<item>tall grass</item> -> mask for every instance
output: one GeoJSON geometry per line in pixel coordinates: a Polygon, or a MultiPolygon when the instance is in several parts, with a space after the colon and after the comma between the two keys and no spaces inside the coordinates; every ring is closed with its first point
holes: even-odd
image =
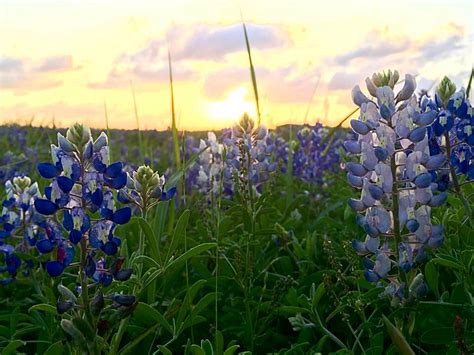
{"type": "Polygon", "coordinates": [[[134,112],[136,121],[138,137],[140,150],[140,155],[142,162],[143,160],[143,155],[145,151],[143,144],[142,134],[140,128],[140,122],[139,118],[135,92],[132,81],[130,81],[130,85],[133,99],[134,108],[134,112]]]}
{"type": "Polygon", "coordinates": [[[244,35],[249,62],[250,71],[253,89],[256,106],[258,125],[262,124],[261,123],[261,114],[259,100],[258,90],[256,76],[254,67],[252,59],[250,43],[245,23],[243,17],[242,11],[240,12],[241,16],[241,19],[243,27],[244,35]]]}

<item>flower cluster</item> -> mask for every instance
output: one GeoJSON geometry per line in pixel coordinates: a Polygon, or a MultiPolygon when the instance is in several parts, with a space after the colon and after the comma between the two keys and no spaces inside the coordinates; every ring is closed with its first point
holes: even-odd
{"type": "Polygon", "coordinates": [[[220,185],[222,178],[221,173],[224,166],[223,162],[224,152],[224,145],[218,141],[216,134],[213,132],[208,132],[207,139],[200,139],[199,146],[196,150],[196,154],[200,152],[197,162],[193,166],[189,175],[191,179],[188,181],[192,181],[190,188],[206,194],[208,193],[217,194],[220,189],[220,185]]]}
{"type": "Polygon", "coordinates": [[[14,178],[5,182],[6,197],[2,204],[2,209],[0,223],[1,227],[0,234],[0,250],[3,254],[4,265],[0,266],[0,272],[7,273],[8,276],[0,280],[0,284],[7,284],[13,281],[16,277],[19,269],[22,265],[26,267],[25,274],[28,274],[33,264],[32,260],[28,259],[23,262],[15,252],[18,252],[27,255],[29,248],[29,239],[36,232],[33,223],[34,214],[33,201],[39,194],[37,183],[32,183],[29,177],[23,176],[14,178]]]}
{"type": "Polygon", "coordinates": [[[317,184],[323,183],[324,173],[330,171],[338,171],[340,158],[338,152],[338,148],[342,145],[342,141],[338,135],[332,140],[326,140],[329,131],[318,122],[314,127],[305,127],[296,133],[297,143],[294,151],[293,160],[293,175],[300,178],[305,181],[317,184]]]}
{"type": "Polygon", "coordinates": [[[126,185],[118,193],[118,200],[123,203],[133,205],[140,214],[144,215],[160,201],[166,201],[172,199],[176,192],[176,188],[173,187],[165,191],[165,177],[160,175],[148,166],[142,165],[135,171],[128,175],[126,185]]]}
{"type": "MultiPolygon", "coordinates": [[[[436,153],[443,152],[447,155],[450,164],[455,170],[457,174],[465,175],[468,180],[474,180],[474,112],[463,88],[457,91],[455,86],[446,76],[442,81],[438,88],[434,100],[425,95],[421,100],[421,110],[424,112],[434,112],[436,117],[429,131],[430,143],[430,150],[436,153]]],[[[445,172],[444,176],[449,175],[445,172]]]]}
{"type": "Polygon", "coordinates": [[[38,170],[42,177],[53,180],[44,191],[44,195],[35,199],[34,204],[36,211],[43,216],[37,220],[38,231],[29,238],[30,245],[35,245],[41,254],[51,255],[45,264],[47,272],[54,277],[61,275],[74,259],[77,244],[81,246],[81,266],[88,277],[105,286],[109,285],[114,277],[117,280],[124,280],[131,276],[131,270],[121,272],[113,267],[113,261],[107,265],[106,257],[116,255],[121,242],[114,234],[116,225],[128,223],[132,214],[130,207],[116,208],[115,193],[126,185],[127,177],[121,162],[109,163],[109,149],[107,136],[103,133],[93,142],[89,128],[76,124],[67,131],[66,137],[58,133],[58,146],[51,145],[52,163],[42,163],[38,165],[38,170]]]}
{"type": "Polygon", "coordinates": [[[271,162],[269,158],[274,150],[274,145],[268,144],[266,139],[268,132],[267,128],[262,125],[256,127],[253,120],[247,114],[246,113],[234,127],[224,135],[223,141],[226,151],[226,157],[224,173],[224,178],[230,180],[236,175],[242,183],[249,183],[258,190],[261,184],[267,180],[271,173],[275,171],[277,167],[277,163],[271,162]]]}
{"type": "Polygon", "coordinates": [[[361,190],[361,199],[349,199],[349,205],[359,213],[357,220],[367,234],[365,241],[353,240],[353,246],[357,253],[364,256],[365,276],[368,281],[380,283],[383,278],[390,281],[385,291],[396,299],[408,297],[407,293],[413,291],[410,296],[418,296],[425,287],[421,275],[408,280],[408,272],[416,267],[425,258],[426,248],[438,248],[443,243],[443,226],[433,225],[431,219],[431,208],[440,206],[446,201],[447,195],[434,181],[432,172],[442,167],[446,160],[444,154],[431,154],[429,149],[428,128],[435,120],[437,114],[433,111],[421,111],[416,99],[413,95],[416,85],[414,78],[410,75],[406,75],[404,85],[395,96],[393,89],[399,78],[398,71],[375,75],[366,79],[367,88],[374,101],[365,96],[357,85],[352,92],[353,102],[360,107],[360,118],[351,121],[352,128],[358,136],[357,140],[346,141],[344,145],[347,151],[359,157],[359,162],[348,162],[347,167],[349,184],[361,190]]]}

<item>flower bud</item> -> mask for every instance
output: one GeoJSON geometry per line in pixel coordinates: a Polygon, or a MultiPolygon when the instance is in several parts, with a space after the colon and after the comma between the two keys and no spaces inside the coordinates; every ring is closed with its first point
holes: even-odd
{"type": "Polygon", "coordinates": [[[456,86],[449,78],[445,76],[442,80],[436,91],[437,97],[441,101],[440,103],[446,108],[448,102],[450,98],[456,91],[456,86]]]}
{"type": "Polygon", "coordinates": [[[67,140],[78,148],[80,148],[84,147],[87,142],[91,139],[91,133],[90,128],[84,125],[77,123],[74,124],[74,125],[67,130],[66,136],[67,140]]]}
{"type": "Polygon", "coordinates": [[[74,150],[74,148],[70,141],[60,133],[58,132],[57,134],[58,144],[60,148],[66,152],[73,152],[74,150]]]}
{"type": "Polygon", "coordinates": [[[406,73],[404,85],[400,92],[397,94],[398,101],[403,101],[409,99],[413,94],[416,88],[416,83],[415,78],[411,75],[406,73]]]}

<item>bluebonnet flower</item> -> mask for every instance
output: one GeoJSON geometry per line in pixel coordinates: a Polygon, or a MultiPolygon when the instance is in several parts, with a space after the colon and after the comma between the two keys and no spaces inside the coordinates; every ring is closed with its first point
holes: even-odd
{"type": "Polygon", "coordinates": [[[362,191],[360,199],[349,199],[349,205],[359,213],[357,220],[367,234],[365,242],[353,240],[353,246],[357,253],[364,256],[365,278],[369,281],[381,284],[382,280],[389,280],[385,293],[400,298],[408,295],[402,290],[407,287],[407,281],[398,279],[399,275],[405,275],[423,261],[426,248],[437,248],[443,243],[443,227],[431,224],[431,208],[439,206],[446,201],[447,194],[437,189],[438,185],[433,182],[433,174],[445,164],[447,158],[442,154],[430,154],[430,143],[428,137],[428,126],[432,125],[438,114],[428,110],[422,111],[413,95],[416,85],[412,75],[406,75],[403,88],[395,96],[393,89],[399,78],[398,71],[375,75],[366,79],[367,88],[375,100],[370,99],[362,93],[359,87],[355,87],[352,94],[354,102],[360,107],[360,118],[351,121],[351,126],[358,136],[356,140],[347,141],[344,145],[347,151],[359,157],[359,162],[349,162],[347,166],[349,183],[362,191]],[[400,271],[394,274],[391,272],[395,266],[400,271]]]}
{"type": "Polygon", "coordinates": [[[35,232],[32,222],[35,215],[33,207],[33,201],[39,194],[37,183],[32,183],[31,179],[26,176],[12,178],[5,183],[6,197],[2,204],[2,210],[0,220],[0,247],[4,255],[5,266],[0,267],[1,272],[8,272],[11,276],[5,280],[13,281],[20,266],[24,265],[26,269],[25,274],[28,275],[28,270],[32,265],[32,260],[28,259],[23,262],[14,252],[19,252],[23,254],[28,255],[31,237],[35,232]]]}
{"type": "Polygon", "coordinates": [[[188,169],[186,177],[186,187],[187,191],[193,191],[195,190],[205,194],[218,194],[222,180],[221,175],[224,168],[224,145],[219,142],[215,133],[213,132],[207,132],[207,139],[201,139],[198,146],[192,146],[192,150],[193,154],[199,154],[196,162],[188,169]]]}
{"type": "Polygon", "coordinates": [[[37,223],[38,229],[34,243],[40,253],[45,254],[53,253],[52,260],[46,261],[46,270],[52,276],[59,276],[74,258],[76,244],[81,244],[82,253],[86,252],[90,255],[103,254],[111,256],[116,254],[120,245],[120,239],[113,234],[116,224],[125,224],[130,220],[131,212],[129,207],[116,208],[114,191],[123,189],[127,182],[127,173],[123,171],[123,164],[119,162],[110,163],[108,139],[104,132],[93,142],[90,131],[87,127],[76,124],[67,131],[66,138],[58,132],[58,145],[51,145],[52,163],[44,163],[38,164],[38,171],[44,178],[52,179],[51,184],[46,188],[43,196],[35,198],[34,205],[37,212],[44,217],[37,223]],[[56,220],[62,215],[62,227],[67,232],[65,236],[56,220]],[[92,219],[88,213],[99,212],[100,220],[92,219]]]}
{"type": "Polygon", "coordinates": [[[226,156],[224,172],[224,178],[231,182],[234,175],[243,183],[242,188],[247,189],[249,183],[257,192],[260,190],[262,183],[268,180],[271,173],[277,169],[277,163],[273,162],[269,159],[274,150],[274,145],[268,143],[266,139],[268,132],[267,128],[262,125],[256,127],[253,120],[245,113],[238,123],[223,137],[223,141],[226,151],[226,156]]]}
{"type": "Polygon", "coordinates": [[[322,124],[318,123],[313,126],[305,127],[297,132],[296,137],[296,146],[294,147],[293,162],[293,175],[305,181],[320,185],[324,182],[325,173],[330,172],[335,172],[339,169],[340,157],[337,150],[342,146],[342,140],[338,132],[330,141],[325,139],[328,134],[328,130],[322,124]]]}
{"type": "MultiPolygon", "coordinates": [[[[142,164],[138,169],[127,176],[127,183],[125,187],[119,191],[118,196],[119,201],[126,204],[131,204],[144,214],[153,207],[160,201],[166,201],[172,199],[175,195],[177,188],[173,187],[165,190],[165,177],[160,175],[148,166],[142,164]]],[[[111,198],[110,201],[114,202],[111,198]]]]}

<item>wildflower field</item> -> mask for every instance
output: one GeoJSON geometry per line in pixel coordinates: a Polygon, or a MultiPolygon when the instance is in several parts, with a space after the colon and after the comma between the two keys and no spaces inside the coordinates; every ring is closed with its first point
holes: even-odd
{"type": "Polygon", "coordinates": [[[213,132],[148,131],[92,130],[80,123],[64,129],[9,125],[0,127],[0,172],[2,203],[0,226],[0,345],[3,354],[267,354],[472,354],[474,350],[474,184],[474,113],[468,99],[470,87],[458,89],[447,77],[430,93],[420,91],[413,76],[391,71],[366,78],[366,88],[354,87],[351,94],[355,105],[349,128],[328,128],[318,123],[304,126],[289,125],[270,130],[246,114],[231,128],[213,132]]]}

